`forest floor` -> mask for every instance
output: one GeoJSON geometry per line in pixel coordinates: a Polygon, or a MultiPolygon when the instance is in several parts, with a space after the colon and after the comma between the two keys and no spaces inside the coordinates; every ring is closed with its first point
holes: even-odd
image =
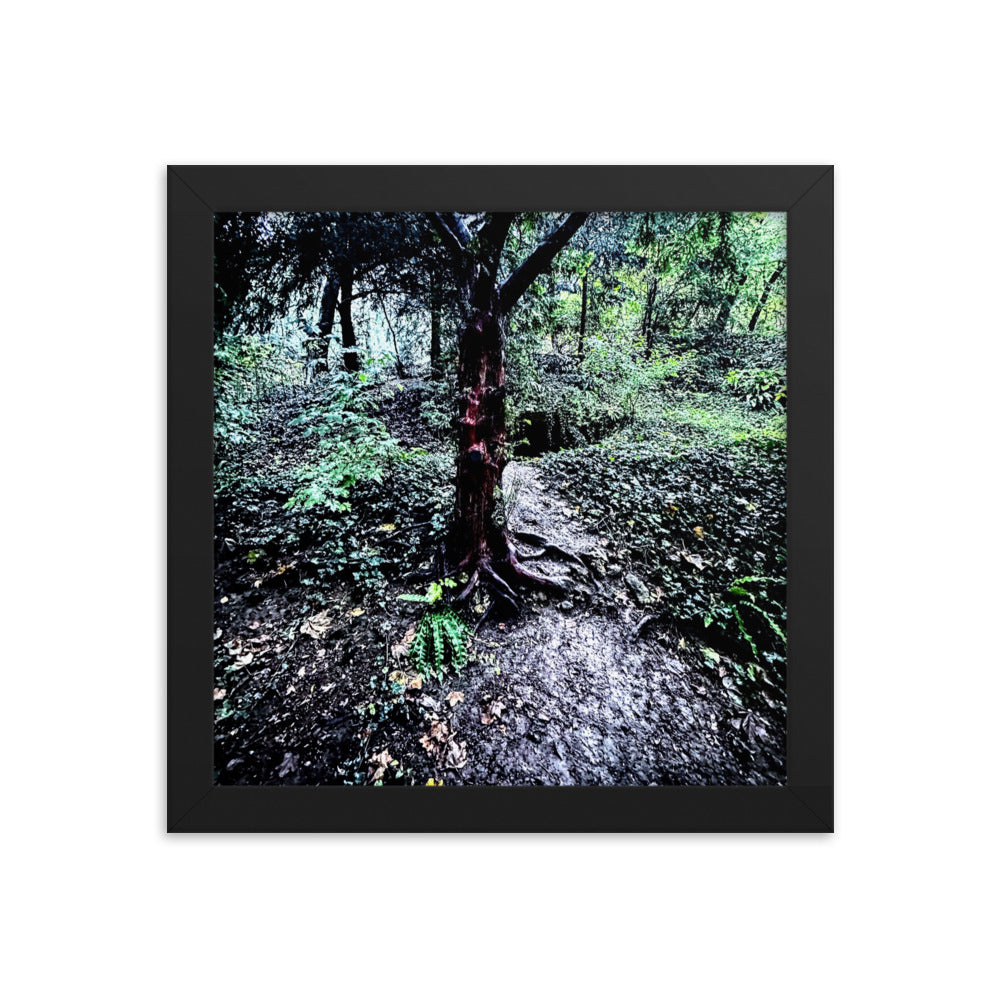
{"type": "MultiPolygon", "coordinates": [[[[223,784],[429,783],[500,785],[539,784],[781,784],[785,777],[784,713],[779,700],[744,701],[726,679],[728,659],[707,658],[699,637],[677,631],[662,590],[646,580],[612,538],[592,529],[559,488],[555,473],[530,460],[508,463],[504,483],[512,485],[511,528],[543,537],[579,559],[537,558],[534,568],[568,580],[566,594],[527,594],[519,615],[501,619],[484,595],[467,616],[477,626],[467,667],[441,681],[419,677],[408,667],[406,645],[424,609],[397,599],[415,585],[385,575],[359,583],[341,580],[306,587],[301,567],[308,563],[308,547],[257,561],[228,557],[225,548],[247,551],[241,537],[255,518],[281,525],[284,507],[266,496],[248,511],[223,507],[216,516],[221,549],[216,576],[216,774],[223,784]]],[[[270,467],[291,465],[296,438],[286,431],[291,404],[270,414],[270,467]]],[[[397,439],[422,436],[401,392],[399,408],[386,417],[397,439]]],[[[527,556],[541,550],[519,542],[527,556]]]]}

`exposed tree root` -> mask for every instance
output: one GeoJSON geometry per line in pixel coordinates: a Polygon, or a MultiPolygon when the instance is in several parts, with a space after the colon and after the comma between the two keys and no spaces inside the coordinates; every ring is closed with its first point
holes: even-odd
{"type": "MultiPolygon", "coordinates": [[[[494,557],[481,554],[461,592],[454,599],[454,603],[462,603],[469,599],[478,584],[482,585],[497,599],[502,601],[516,611],[522,609],[514,586],[519,584],[560,594],[566,593],[567,587],[566,581],[531,572],[522,565],[515,546],[507,539],[507,556],[494,557]]],[[[466,555],[451,572],[453,576],[473,563],[474,555],[466,555]]],[[[566,558],[572,558],[572,554],[561,550],[556,553],[566,558]]]]}
{"type": "Polygon", "coordinates": [[[518,562],[514,561],[510,565],[510,571],[517,580],[525,582],[541,589],[560,594],[565,593],[567,589],[566,583],[558,579],[534,573],[526,569],[518,562]]]}
{"type": "Polygon", "coordinates": [[[461,592],[456,597],[456,602],[460,603],[466,600],[472,592],[479,579],[479,569],[477,567],[471,575],[468,582],[461,592]]]}
{"type": "Polygon", "coordinates": [[[545,547],[549,542],[544,537],[533,532],[519,530],[515,530],[511,532],[517,539],[535,547],[545,547]]]}
{"type": "Polygon", "coordinates": [[[479,566],[482,571],[495,587],[499,589],[499,593],[517,606],[517,596],[513,590],[496,572],[487,561],[479,566]]]}
{"type": "Polygon", "coordinates": [[[576,554],[554,543],[544,543],[542,550],[540,552],[528,554],[521,557],[524,560],[532,560],[542,558],[546,556],[552,556],[572,562],[579,566],[589,575],[590,571],[585,562],[576,554]]]}

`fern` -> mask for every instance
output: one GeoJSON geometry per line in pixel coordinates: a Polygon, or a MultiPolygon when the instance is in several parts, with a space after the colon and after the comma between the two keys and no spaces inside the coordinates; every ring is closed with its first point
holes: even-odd
{"type": "Polygon", "coordinates": [[[465,666],[468,658],[467,646],[471,629],[449,607],[427,611],[420,623],[411,647],[411,657],[414,668],[424,677],[433,676],[440,680],[450,669],[459,672],[465,666]]]}

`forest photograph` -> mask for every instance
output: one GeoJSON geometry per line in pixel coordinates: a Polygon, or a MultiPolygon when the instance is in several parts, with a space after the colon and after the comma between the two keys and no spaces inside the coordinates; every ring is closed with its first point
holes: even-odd
{"type": "Polygon", "coordinates": [[[214,215],[214,764],[221,785],[782,785],[786,779],[786,217],[783,212],[240,212],[214,215]]]}

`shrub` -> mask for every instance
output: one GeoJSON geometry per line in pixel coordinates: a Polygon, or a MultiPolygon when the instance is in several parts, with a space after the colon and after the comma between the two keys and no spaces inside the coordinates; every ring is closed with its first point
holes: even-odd
{"type": "Polygon", "coordinates": [[[729,371],[725,377],[725,383],[742,398],[749,409],[758,410],[784,406],[787,392],[785,371],[773,368],[763,369],[742,369],[729,371]]]}

